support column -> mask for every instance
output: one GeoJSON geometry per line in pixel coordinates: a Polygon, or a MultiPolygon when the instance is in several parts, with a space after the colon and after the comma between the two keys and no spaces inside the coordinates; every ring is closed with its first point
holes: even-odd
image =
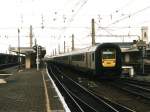
{"type": "Polygon", "coordinates": [[[33,36],[32,29],[32,25],[30,25],[30,37],[29,35],[30,39],[30,47],[32,47],[32,40],[33,36]]]}
{"type": "Polygon", "coordinates": [[[31,67],[31,56],[30,55],[26,55],[25,60],[25,67],[26,69],[30,69],[31,67]]]}
{"type": "Polygon", "coordinates": [[[74,34],[72,34],[72,52],[74,49],[74,34]]]}

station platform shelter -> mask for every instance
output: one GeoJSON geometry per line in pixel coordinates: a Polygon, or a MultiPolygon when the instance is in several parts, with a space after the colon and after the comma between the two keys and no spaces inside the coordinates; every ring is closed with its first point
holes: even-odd
{"type": "MultiPolygon", "coordinates": [[[[13,52],[18,54],[20,51],[20,55],[24,55],[25,57],[25,68],[28,69],[32,68],[36,66],[36,57],[37,53],[36,55],[36,50],[31,47],[20,47],[20,49],[19,51],[17,47],[12,47],[9,49],[12,53],[13,52]]],[[[44,54],[43,53],[41,58],[45,56],[44,55],[47,53],[45,51],[44,54]]],[[[41,48],[44,49],[46,48],[41,48]]]]}

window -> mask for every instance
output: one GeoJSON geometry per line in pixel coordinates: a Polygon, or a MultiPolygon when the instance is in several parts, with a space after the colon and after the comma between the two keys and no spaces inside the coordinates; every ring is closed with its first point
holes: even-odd
{"type": "Polygon", "coordinates": [[[72,57],[72,61],[84,61],[84,54],[81,54],[77,55],[73,55],[72,57]]]}
{"type": "Polygon", "coordinates": [[[102,58],[105,59],[114,59],[116,54],[114,53],[116,53],[115,49],[103,49],[102,52],[102,58]]]}
{"type": "Polygon", "coordinates": [[[67,61],[68,60],[68,56],[64,56],[63,58],[62,56],[62,60],[67,61]]]}

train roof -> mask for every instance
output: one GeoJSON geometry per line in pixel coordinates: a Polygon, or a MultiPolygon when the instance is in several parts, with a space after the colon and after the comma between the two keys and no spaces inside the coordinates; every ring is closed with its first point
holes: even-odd
{"type": "Polygon", "coordinates": [[[102,45],[100,44],[95,44],[97,45],[93,46],[81,49],[76,50],[66,53],[60,54],[56,56],[51,57],[53,58],[63,56],[67,56],[72,55],[81,54],[87,52],[94,52],[97,48],[99,45],[102,45]]]}
{"type": "MultiPolygon", "coordinates": [[[[52,58],[63,56],[67,56],[72,55],[80,54],[88,52],[92,52],[96,51],[97,48],[101,45],[103,44],[98,43],[100,44],[97,44],[93,46],[81,49],[72,51],[67,53],[60,54],[56,56],[52,56],[52,58]]],[[[106,43],[105,42],[105,44],[106,44],[106,43]]]]}
{"type": "Polygon", "coordinates": [[[58,56],[65,56],[70,55],[81,54],[87,52],[93,52],[97,49],[96,48],[101,44],[97,45],[85,48],[77,50],[72,51],[67,53],[61,54],[58,56]]]}

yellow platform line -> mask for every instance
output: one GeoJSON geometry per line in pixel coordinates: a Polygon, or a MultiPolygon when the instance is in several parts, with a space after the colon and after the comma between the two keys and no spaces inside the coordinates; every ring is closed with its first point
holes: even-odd
{"type": "Polygon", "coordinates": [[[43,82],[44,86],[45,96],[46,101],[45,99],[46,103],[46,110],[47,112],[51,112],[49,98],[47,88],[47,86],[45,80],[43,71],[41,72],[42,74],[43,82]]]}

